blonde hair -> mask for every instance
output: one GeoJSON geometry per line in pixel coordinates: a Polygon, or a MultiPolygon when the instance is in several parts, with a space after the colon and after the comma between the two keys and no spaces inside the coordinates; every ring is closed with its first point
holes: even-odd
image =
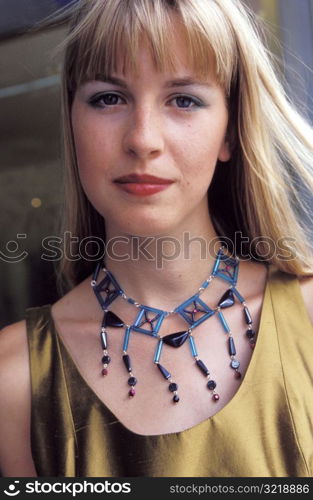
{"type": "MultiPolygon", "coordinates": [[[[124,56],[124,68],[135,69],[138,48],[144,34],[150,46],[153,59],[158,69],[175,67],[173,55],[169,49],[177,20],[185,30],[189,59],[194,69],[203,76],[212,72],[212,60],[217,81],[225,91],[228,99],[230,116],[228,134],[232,149],[231,162],[217,164],[216,171],[208,193],[210,212],[219,236],[233,239],[238,230],[251,241],[251,253],[254,258],[268,260],[285,272],[300,275],[313,274],[312,248],[307,226],[311,218],[310,197],[313,190],[313,135],[311,126],[293,107],[278,79],[271,55],[262,41],[263,36],[251,11],[238,0],[81,0],[73,11],[69,33],[64,43],[65,51],[62,79],[62,88],[65,162],[67,171],[64,224],[63,228],[79,238],[104,235],[104,220],[91,205],[81,187],[78,175],[70,116],[72,103],[77,87],[84,81],[95,78],[98,73],[108,75],[115,71],[118,57],[124,56]],[[261,238],[269,238],[274,242],[282,242],[279,251],[270,259],[265,259],[268,248],[261,238]]],[[[64,258],[60,269],[70,284],[76,284],[91,273],[94,264],[85,260],[74,262],[64,258]]]]}

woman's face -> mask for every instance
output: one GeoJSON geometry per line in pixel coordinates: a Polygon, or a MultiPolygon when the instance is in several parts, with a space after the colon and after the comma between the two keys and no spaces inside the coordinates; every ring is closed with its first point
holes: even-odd
{"type": "Polygon", "coordinates": [[[207,194],[217,160],[226,161],[231,157],[225,137],[228,121],[228,114],[224,92],[213,79],[208,81],[201,80],[187,64],[181,39],[177,39],[176,44],[170,48],[175,52],[177,63],[174,72],[158,72],[154,66],[149,49],[143,45],[138,54],[138,69],[136,73],[114,73],[108,78],[85,82],[76,92],[72,109],[72,123],[79,173],[83,188],[89,200],[106,221],[106,231],[108,238],[120,234],[146,235],[169,234],[190,227],[195,231],[203,231],[203,225],[209,222],[207,194]]]}

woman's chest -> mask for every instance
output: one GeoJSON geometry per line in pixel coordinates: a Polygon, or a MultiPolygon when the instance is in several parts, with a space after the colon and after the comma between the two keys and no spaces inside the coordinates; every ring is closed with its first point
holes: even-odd
{"type": "MultiPolygon", "coordinates": [[[[69,361],[79,372],[81,376],[80,382],[86,385],[107,408],[131,431],[146,435],[178,432],[198,424],[223,409],[239,390],[248,367],[253,351],[244,331],[233,335],[237,353],[231,356],[229,348],[229,336],[224,333],[216,319],[195,331],[192,345],[188,340],[178,348],[164,344],[158,364],[154,362],[159,340],[139,333],[133,333],[127,351],[131,368],[130,373],[124,362],[123,341],[125,332],[121,329],[109,329],[107,337],[107,351],[110,361],[103,372],[103,352],[98,335],[94,335],[95,329],[78,325],[70,330],[76,332],[76,339],[65,326],[62,337],[69,356],[69,361]],[[234,369],[233,360],[239,362],[239,367],[234,369]],[[198,351],[194,357],[194,349],[198,351]]],[[[235,323],[237,332],[241,323],[235,323]]]]}

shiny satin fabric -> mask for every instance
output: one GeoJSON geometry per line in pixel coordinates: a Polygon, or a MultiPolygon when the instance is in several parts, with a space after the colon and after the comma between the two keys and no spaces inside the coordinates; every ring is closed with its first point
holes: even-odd
{"type": "Polygon", "coordinates": [[[57,333],[48,306],[27,309],[27,328],[30,352],[32,391],[31,438],[34,463],[39,476],[114,477],[281,477],[313,477],[313,362],[313,327],[303,302],[298,280],[271,269],[266,288],[257,343],[245,376],[237,393],[225,407],[212,417],[185,431],[164,435],[145,436],[133,433],[120,423],[86,383],[57,333]]]}

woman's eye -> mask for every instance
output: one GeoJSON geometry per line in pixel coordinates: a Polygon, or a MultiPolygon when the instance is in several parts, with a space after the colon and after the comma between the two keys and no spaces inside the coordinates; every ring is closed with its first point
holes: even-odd
{"type": "MultiPolygon", "coordinates": [[[[90,105],[94,107],[100,108],[104,108],[113,107],[125,103],[125,99],[118,94],[110,92],[94,95],[89,101],[90,105]]],[[[169,103],[174,105],[174,107],[181,109],[190,109],[198,107],[203,107],[204,103],[197,98],[186,95],[177,95],[170,99],[169,103]]]]}
{"type": "Polygon", "coordinates": [[[107,94],[103,94],[97,95],[90,99],[90,104],[96,107],[102,107],[102,108],[110,106],[114,106],[123,102],[123,99],[118,94],[112,93],[105,93],[107,94]]]}
{"type": "Polygon", "coordinates": [[[179,108],[189,109],[193,107],[198,107],[202,106],[202,102],[197,99],[196,98],[183,95],[173,97],[172,101],[174,101],[176,106],[179,108]]]}

